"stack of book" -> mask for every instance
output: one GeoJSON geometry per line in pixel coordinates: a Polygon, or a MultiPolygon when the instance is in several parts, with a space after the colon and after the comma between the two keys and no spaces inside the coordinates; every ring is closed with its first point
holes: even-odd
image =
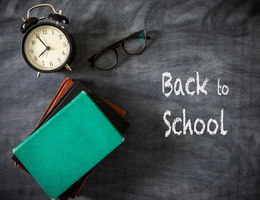
{"type": "Polygon", "coordinates": [[[55,199],[59,197],[69,196],[74,199],[78,194],[86,181],[89,174],[98,163],[108,155],[124,141],[123,133],[127,129],[129,125],[124,118],[126,112],[105,99],[98,96],[92,92],[83,84],[79,81],[75,81],[65,78],[55,96],[38,123],[37,127],[29,137],[13,149],[13,155],[14,165],[22,169],[31,175],[47,194],[50,198],[55,199]]]}

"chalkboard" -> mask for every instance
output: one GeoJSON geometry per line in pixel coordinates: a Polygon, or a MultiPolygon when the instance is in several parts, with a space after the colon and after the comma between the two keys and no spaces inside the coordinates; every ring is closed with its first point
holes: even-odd
{"type": "MultiPolygon", "coordinates": [[[[134,200],[170,199],[187,200],[260,200],[260,136],[260,68],[260,4],[255,0],[248,1],[238,0],[205,0],[129,1],[125,0],[105,1],[50,1],[70,19],[69,29],[75,40],[77,48],[77,54],[71,66],[73,71],[64,70],[58,73],[44,74],[37,80],[35,72],[27,66],[22,57],[21,50],[22,35],[19,31],[22,22],[21,18],[31,6],[35,5],[35,1],[25,1],[11,0],[0,2],[0,70],[0,196],[2,200],[49,199],[34,180],[27,174],[13,166],[11,158],[13,148],[26,138],[35,127],[42,114],[65,77],[81,80],[93,91],[127,111],[126,118],[131,126],[127,131],[125,143],[102,162],[90,176],[80,194],[79,199],[134,200]],[[90,68],[87,59],[97,51],[125,36],[146,27],[151,38],[147,48],[142,55],[134,56],[127,55],[122,49],[118,48],[119,58],[118,67],[106,71],[90,68]],[[212,132],[217,121],[219,128],[217,134],[209,134],[206,127],[202,134],[197,132],[183,134],[183,119],[184,109],[187,121],[189,118],[193,127],[196,121],[200,131],[204,126],[197,119],[204,121],[206,126],[211,117],[210,129],[212,132]],[[188,80],[196,80],[198,74],[201,85],[205,79],[209,80],[205,86],[207,94],[203,93],[191,95],[186,93],[185,86],[188,80]],[[185,96],[180,92],[180,82],[182,83],[185,96]],[[223,131],[221,135],[221,112],[222,114],[223,131]]],[[[34,12],[36,16],[48,14],[49,10],[42,9],[34,12]]],[[[189,91],[196,91],[197,83],[191,81],[189,91]]],[[[36,1],[43,3],[47,1],[36,1]]]]}

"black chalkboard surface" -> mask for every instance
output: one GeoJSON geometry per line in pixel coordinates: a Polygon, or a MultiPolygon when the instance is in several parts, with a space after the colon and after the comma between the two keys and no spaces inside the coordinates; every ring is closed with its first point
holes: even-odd
{"type": "MultiPolygon", "coordinates": [[[[13,166],[11,158],[13,148],[26,138],[35,127],[42,114],[56,92],[64,77],[81,80],[92,90],[127,111],[126,119],[131,125],[127,131],[125,143],[101,163],[90,176],[80,194],[79,199],[148,200],[154,199],[201,200],[260,200],[260,136],[260,55],[260,4],[256,1],[230,0],[210,1],[206,0],[188,1],[184,0],[150,1],[130,1],[126,0],[106,1],[56,1],[51,2],[70,19],[69,29],[76,41],[77,53],[70,72],[65,70],[57,73],[44,74],[37,80],[36,73],[27,66],[21,55],[21,45],[22,35],[19,30],[22,21],[20,17],[25,16],[27,9],[34,5],[35,1],[26,1],[11,0],[0,2],[0,59],[1,63],[0,82],[0,180],[0,199],[10,200],[15,199],[49,199],[33,179],[27,174],[13,166]],[[130,56],[118,48],[119,58],[118,67],[106,71],[90,68],[87,59],[98,50],[145,27],[151,37],[147,48],[142,55],[130,56]],[[197,75],[199,75],[199,86],[203,87],[203,81],[208,79],[203,92],[197,93],[197,75]],[[193,135],[187,127],[184,135],[185,121],[190,120],[193,135]],[[217,133],[213,132],[218,125],[217,133]]],[[[33,13],[38,16],[45,12],[49,15],[49,10],[42,9],[33,13]]]]}

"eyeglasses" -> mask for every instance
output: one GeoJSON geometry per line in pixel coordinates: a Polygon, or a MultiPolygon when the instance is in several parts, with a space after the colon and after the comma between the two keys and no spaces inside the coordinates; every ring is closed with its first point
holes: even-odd
{"type": "Polygon", "coordinates": [[[100,69],[105,70],[113,68],[117,64],[118,60],[118,54],[116,50],[117,48],[121,46],[126,53],[132,55],[137,55],[142,53],[145,49],[147,45],[147,40],[151,39],[149,38],[151,37],[147,35],[146,29],[143,29],[130,35],[127,37],[118,41],[96,53],[91,57],[87,60],[92,64],[91,67],[96,67],[100,69]]]}

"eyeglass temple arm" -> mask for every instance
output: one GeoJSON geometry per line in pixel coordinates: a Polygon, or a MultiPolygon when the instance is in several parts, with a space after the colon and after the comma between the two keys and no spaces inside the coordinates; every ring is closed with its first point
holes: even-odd
{"type": "Polygon", "coordinates": [[[90,62],[90,67],[93,68],[94,66],[94,56],[93,56],[89,58],[88,57],[89,64],[90,62]]]}

